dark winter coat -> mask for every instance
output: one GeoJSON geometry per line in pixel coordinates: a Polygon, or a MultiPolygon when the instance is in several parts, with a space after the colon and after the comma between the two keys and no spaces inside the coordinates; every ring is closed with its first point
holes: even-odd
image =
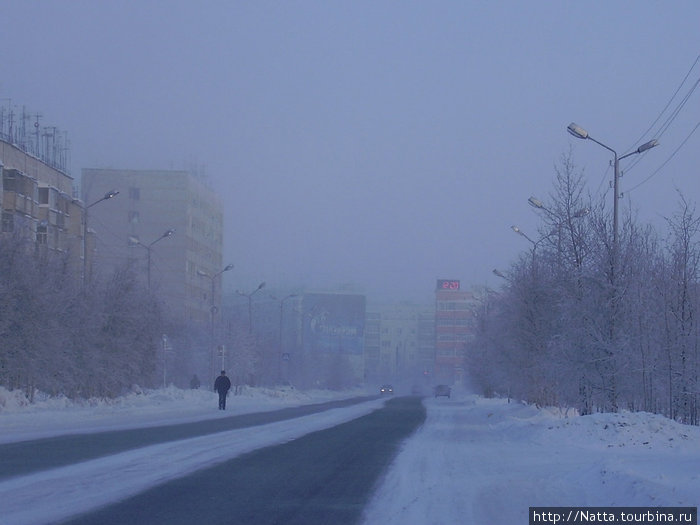
{"type": "Polygon", "coordinates": [[[224,375],[220,375],[222,376],[218,376],[215,382],[214,387],[215,390],[220,393],[226,393],[231,387],[231,383],[229,378],[224,375]]]}

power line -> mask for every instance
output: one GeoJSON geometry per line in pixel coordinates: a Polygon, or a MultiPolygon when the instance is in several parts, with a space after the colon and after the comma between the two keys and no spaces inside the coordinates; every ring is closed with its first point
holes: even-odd
{"type": "MultiPolygon", "coordinates": [[[[653,135],[655,139],[661,138],[666,132],[679,115],[697,89],[700,84],[700,78],[698,78],[670,114],[653,135]]],[[[687,81],[693,71],[700,62],[700,55],[698,55],[688,71],[661,112],[647,129],[634,144],[639,144],[656,125],[667,111],[687,81]]],[[[684,146],[700,125],[699,122],[680,144],[662,164],[648,176],[626,192],[629,193],[647,182],[661,171],[676,155],[684,146]]],[[[623,171],[627,172],[635,167],[643,158],[646,154],[637,156],[623,171]]]]}
{"type": "MultiPolygon", "coordinates": [[[[680,113],[692,95],[700,84],[700,79],[699,77],[688,92],[657,132],[654,138],[659,139],[663,136],[680,113]]],[[[639,163],[642,159],[643,156],[635,159],[626,169],[627,172],[639,163]]]]}
{"type": "Polygon", "coordinates": [[[640,144],[651,130],[661,118],[673,101],[680,90],[687,80],[693,70],[700,60],[700,55],[698,55],[686,75],[681,82],[678,87],[673,94],[666,105],[649,127],[634,143],[628,150],[633,150],[636,145],[640,144]]]}

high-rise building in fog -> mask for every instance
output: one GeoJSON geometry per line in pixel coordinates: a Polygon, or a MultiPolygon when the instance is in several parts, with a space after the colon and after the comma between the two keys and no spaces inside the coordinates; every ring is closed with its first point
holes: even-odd
{"type": "Polygon", "coordinates": [[[209,323],[211,315],[220,314],[223,230],[223,216],[221,204],[215,193],[187,171],[100,169],[82,169],[82,198],[87,205],[100,199],[107,192],[118,191],[119,195],[88,210],[88,226],[95,234],[95,270],[107,276],[116,269],[131,264],[158,294],[162,296],[173,314],[184,320],[209,323]]]}
{"type": "Polygon", "coordinates": [[[365,378],[371,384],[393,383],[398,392],[407,392],[412,385],[425,390],[431,383],[434,366],[435,348],[434,330],[435,320],[434,308],[429,305],[420,305],[407,302],[392,304],[373,305],[366,318],[365,341],[365,378]]]}
{"type": "Polygon", "coordinates": [[[472,293],[468,291],[462,291],[460,281],[456,280],[438,279],[436,289],[435,336],[435,378],[437,382],[452,384],[463,382],[465,373],[467,341],[473,336],[473,311],[475,299],[472,293]]]}

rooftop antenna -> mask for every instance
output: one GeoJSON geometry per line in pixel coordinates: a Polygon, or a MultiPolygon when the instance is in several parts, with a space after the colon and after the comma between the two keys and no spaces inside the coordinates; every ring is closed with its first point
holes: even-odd
{"type": "Polygon", "coordinates": [[[27,111],[26,106],[23,104],[22,109],[19,133],[18,139],[17,141],[20,148],[25,152],[27,148],[27,129],[26,122],[31,118],[27,111]]]}
{"type": "Polygon", "coordinates": [[[39,120],[43,115],[37,112],[34,116],[35,116],[34,129],[35,127],[35,144],[34,148],[35,148],[34,154],[40,159],[40,125],[39,120]]]}
{"type": "Polygon", "coordinates": [[[14,145],[13,129],[14,117],[14,113],[12,109],[12,106],[9,107],[8,122],[8,134],[9,142],[14,145]]]}
{"type": "MultiPolygon", "coordinates": [[[[1,105],[0,110],[0,138],[6,137],[5,132],[5,123],[6,119],[5,114],[5,107],[1,105]]],[[[8,110],[11,106],[11,98],[0,98],[0,101],[8,101],[8,110]]]]}

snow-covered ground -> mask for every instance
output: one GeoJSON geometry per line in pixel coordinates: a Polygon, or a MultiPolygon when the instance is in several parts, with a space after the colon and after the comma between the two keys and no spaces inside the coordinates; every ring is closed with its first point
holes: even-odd
{"type": "MultiPolygon", "coordinates": [[[[642,413],[600,414],[583,417],[498,399],[487,399],[456,391],[451,398],[425,399],[429,414],[424,426],[405,442],[365,511],[364,524],[490,525],[527,523],[529,506],[697,506],[700,502],[700,428],[684,426],[659,416],[642,413]]],[[[278,443],[358,417],[382,405],[382,399],[251,429],[243,429],[144,448],[0,482],[0,502],[3,525],[43,524],[137,492],[150,485],[160,483],[260,447],[278,443]]],[[[21,398],[0,389],[0,443],[64,433],[132,427],[210,418],[317,402],[366,393],[361,391],[339,393],[262,390],[247,389],[242,395],[230,397],[227,412],[218,411],[215,393],[209,392],[170,389],[132,394],[110,404],[95,402],[77,406],[64,400],[39,399],[34,405],[26,405],[21,398]]]]}
{"type": "Polygon", "coordinates": [[[644,506],[698,506],[700,502],[700,428],[684,426],[660,416],[644,413],[598,414],[582,417],[550,409],[542,409],[502,399],[488,399],[460,393],[450,399],[427,399],[428,416],[424,425],[404,446],[366,510],[366,525],[412,523],[449,525],[468,523],[474,525],[527,524],[529,506],[644,506]]]}

